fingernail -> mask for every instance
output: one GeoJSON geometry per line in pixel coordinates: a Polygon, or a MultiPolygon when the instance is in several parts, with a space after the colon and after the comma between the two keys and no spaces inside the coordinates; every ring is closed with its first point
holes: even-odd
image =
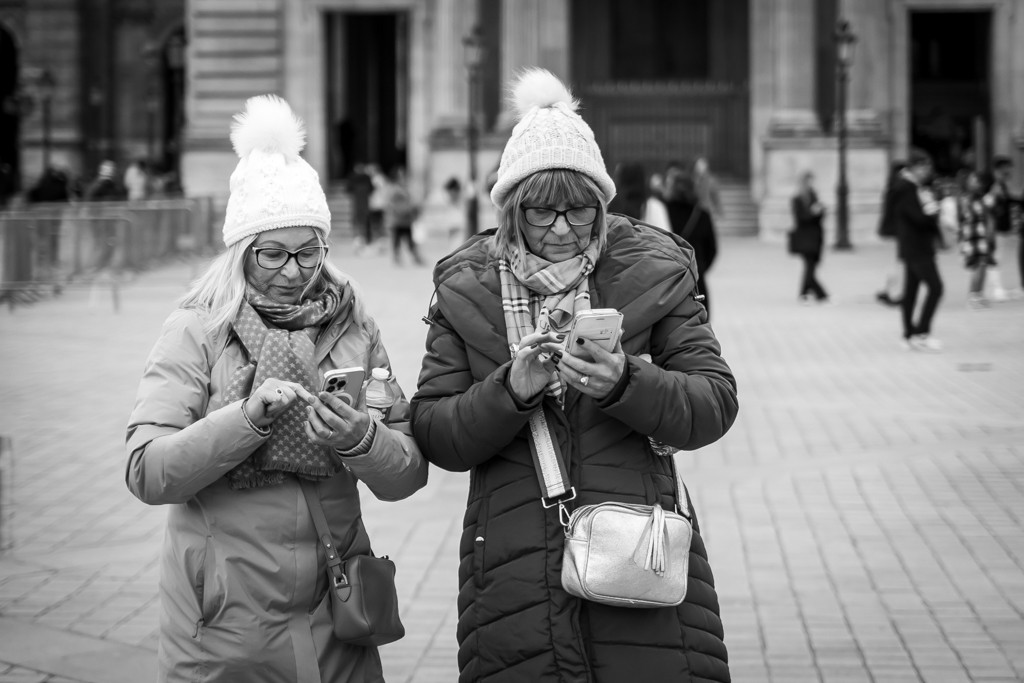
{"type": "Polygon", "coordinates": [[[557,334],[556,337],[557,341],[562,341],[564,340],[566,335],[564,334],[557,334]]]}
{"type": "Polygon", "coordinates": [[[583,345],[585,341],[585,339],[581,337],[579,337],[578,339],[577,337],[576,343],[580,345],[583,345]]]}

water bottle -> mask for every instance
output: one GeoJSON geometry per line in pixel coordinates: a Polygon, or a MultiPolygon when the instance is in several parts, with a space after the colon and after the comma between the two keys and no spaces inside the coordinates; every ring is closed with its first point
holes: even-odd
{"type": "Polygon", "coordinates": [[[392,406],[397,398],[397,393],[391,382],[391,374],[387,368],[382,367],[372,369],[371,378],[366,387],[365,396],[367,411],[371,418],[383,423],[387,421],[392,406]]]}

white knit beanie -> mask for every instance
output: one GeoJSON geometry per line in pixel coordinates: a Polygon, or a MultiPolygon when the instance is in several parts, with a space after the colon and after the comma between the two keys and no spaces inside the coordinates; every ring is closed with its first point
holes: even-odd
{"type": "Polygon", "coordinates": [[[519,182],[536,172],[549,169],[565,169],[577,171],[590,177],[600,189],[607,204],[616,194],[614,182],[608,173],[592,130],[576,112],[579,103],[561,81],[547,70],[539,68],[530,68],[522,73],[512,88],[512,102],[520,119],[514,128],[502,154],[497,175],[497,181],[491,191],[492,202],[500,208],[508,195],[519,182]]]}
{"type": "Polygon", "coordinates": [[[264,95],[247,99],[245,111],[235,115],[231,130],[231,141],[240,160],[229,181],[230,192],[223,229],[224,244],[229,246],[248,236],[282,227],[309,226],[322,229],[326,236],[331,230],[331,215],[317,173],[299,154],[305,145],[304,123],[292,111],[287,102],[275,95],[264,95]]]}

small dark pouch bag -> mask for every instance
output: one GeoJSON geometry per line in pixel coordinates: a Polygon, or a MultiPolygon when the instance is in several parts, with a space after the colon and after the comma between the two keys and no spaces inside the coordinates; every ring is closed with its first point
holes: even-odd
{"type": "Polygon", "coordinates": [[[328,586],[332,610],[335,636],[341,641],[356,646],[379,646],[399,640],[406,634],[400,618],[395,580],[396,566],[387,556],[357,555],[342,561],[331,536],[325,515],[313,482],[299,478],[300,484],[310,510],[318,536],[324,548],[327,560],[328,586]]]}

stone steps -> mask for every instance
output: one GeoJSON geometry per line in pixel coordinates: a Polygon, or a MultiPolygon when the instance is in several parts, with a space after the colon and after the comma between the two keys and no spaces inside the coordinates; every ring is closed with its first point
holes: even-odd
{"type": "Polygon", "coordinates": [[[748,236],[755,236],[758,231],[758,216],[757,207],[750,196],[750,186],[748,182],[733,181],[719,182],[719,193],[723,209],[723,215],[715,224],[717,235],[748,236]]]}

